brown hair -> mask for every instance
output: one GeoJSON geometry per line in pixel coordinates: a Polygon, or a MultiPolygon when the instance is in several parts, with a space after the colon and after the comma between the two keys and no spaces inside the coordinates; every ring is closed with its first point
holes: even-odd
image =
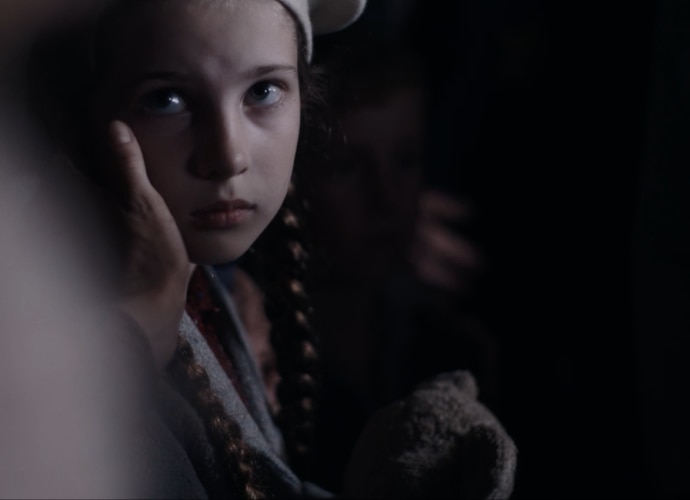
{"type": "Polygon", "coordinates": [[[293,181],[283,207],[277,218],[259,239],[253,249],[242,262],[243,267],[255,277],[264,290],[267,315],[272,324],[271,342],[276,354],[278,369],[281,378],[278,388],[279,408],[275,418],[284,435],[288,458],[294,471],[304,476],[308,475],[310,454],[313,444],[320,377],[318,349],[318,339],[313,328],[313,311],[308,293],[309,287],[308,262],[312,252],[303,227],[303,215],[304,207],[293,181]]]}

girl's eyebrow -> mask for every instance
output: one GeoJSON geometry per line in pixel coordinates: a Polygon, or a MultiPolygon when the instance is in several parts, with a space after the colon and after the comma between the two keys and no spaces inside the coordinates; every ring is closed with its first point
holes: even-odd
{"type": "Polygon", "coordinates": [[[271,73],[280,71],[285,72],[297,73],[298,71],[296,66],[287,64],[286,65],[278,64],[273,64],[269,65],[264,65],[253,68],[243,73],[242,77],[249,79],[253,79],[260,78],[266,75],[271,73]]]}
{"type": "MultiPolygon", "coordinates": [[[[127,83],[128,85],[135,86],[149,80],[165,80],[180,83],[186,83],[191,79],[187,76],[178,72],[168,71],[153,71],[138,76],[127,83]]],[[[244,72],[241,76],[246,79],[257,79],[274,72],[288,72],[297,74],[298,70],[296,66],[287,64],[270,64],[268,65],[263,65],[252,68],[244,72]]]]}
{"type": "Polygon", "coordinates": [[[170,71],[155,71],[140,75],[128,82],[128,85],[137,85],[150,80],[165,80],[180,83],[188,82],[189,78],[179,73],[170,71]]]}

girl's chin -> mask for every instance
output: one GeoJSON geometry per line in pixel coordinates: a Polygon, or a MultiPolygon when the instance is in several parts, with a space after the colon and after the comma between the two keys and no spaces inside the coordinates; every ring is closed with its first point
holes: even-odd
{"type": "Polygon", "coordinates": [[[230,231],[193,231],[182,233],[190,262],[200,265],[220,265],[229,263],[238,259],[247,252],[258,236],[255,232],[261,233],[252,227],[244,230],[230,231]]]}
{"type": "Polygon", "coordinates": [[[230,263],[240,258],[248,249],[243,248],[223,249],[215,248],[211,250],[197,251],[188,248],[190,262],[199,265],[221,265],[230,263]]]}

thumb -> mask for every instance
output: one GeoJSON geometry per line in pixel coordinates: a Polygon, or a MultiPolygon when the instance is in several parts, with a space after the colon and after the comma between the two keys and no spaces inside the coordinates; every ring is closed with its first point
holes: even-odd
{"type": "Polygon", "coordinates": [[[143,154],[134,134],[128,125],[121,121],[115,120],[109,126],[108,132],[110,145],[113,157],[110,163],[110,175],[114,180],[117,191],[125,200],[129,200],[147,196],[153,189],[147,174],[143,154]]]}

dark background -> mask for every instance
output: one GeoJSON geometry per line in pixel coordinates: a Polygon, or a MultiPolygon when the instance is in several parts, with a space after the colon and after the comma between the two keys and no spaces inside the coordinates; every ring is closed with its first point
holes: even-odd
{"type": "Polygon", "coordinates": [[[350,36],[404,36],[424,49],[433,81],[434,117],[431,129],[433,167],[428,182],[475,201],[478,218],[469,235],[479,244],[489,264],[476,294],[476,307],[500,342],[500,390],[486,402],[512,435],[520,451],[514,498],[547,497],[687,497],[690,487],[685,479],[690,462],[687,399],[687,335],[690,330],[687,278],[688,151],[685,145],[690,122],[687,91],[690,8],[685,1],[596,1],[476,0],[411,2],[371,0],[364,17],[350,30],[350,36]]]}

